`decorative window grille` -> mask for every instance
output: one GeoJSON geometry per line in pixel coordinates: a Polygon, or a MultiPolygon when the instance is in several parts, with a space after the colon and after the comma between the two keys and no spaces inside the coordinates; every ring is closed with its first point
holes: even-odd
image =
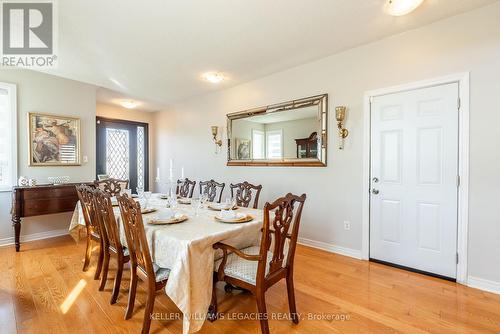
{"type": "Polygon", "coordinates": [[[145,131],[144,127],[137,127],[137,186],[141,188],[144,188],[144,183],[145,173],[144,169],[145,165],[144,161],[145,157],[145,131]]]}
{"type": "Polygon", "coordinates": [[[111,178],[115,178],[125,180],[129,180],[129,131],[120,129],[106,128],[106,135],[106,172],[111,178]]]}

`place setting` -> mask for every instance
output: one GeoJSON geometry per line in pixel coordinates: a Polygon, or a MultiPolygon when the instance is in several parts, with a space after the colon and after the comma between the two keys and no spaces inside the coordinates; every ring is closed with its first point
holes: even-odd
{"type": "Polygon", "coordinates": [[[167,208],[159,210],[157,214],[153,217],[149,219],[148,218],[147,224],[152,225],[164,225],[175,224],[183,222],[187,220],[188,220],[188,216],[186,214],[167,208]]]}
{"type": "Polygon", "coordinates": [[[251,215],[243,212],[236,212],[235,210],[229,209],[231,210],[220,210],[220,212],[214,216],[214,218],[217,222],[228,223],[244,223],[252,221],[255,218],[251,215]]]}

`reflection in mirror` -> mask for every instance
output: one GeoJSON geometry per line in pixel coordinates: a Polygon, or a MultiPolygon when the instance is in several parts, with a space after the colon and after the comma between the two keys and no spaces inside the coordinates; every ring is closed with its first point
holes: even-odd
{"type": "Polygon", "coordinates": [[[288,102],[277,105],[260,108],[228,115],[229,160],[227,165],[271,165],[326,166],[326,132],[327,94],[319,96],[288,102]]]}

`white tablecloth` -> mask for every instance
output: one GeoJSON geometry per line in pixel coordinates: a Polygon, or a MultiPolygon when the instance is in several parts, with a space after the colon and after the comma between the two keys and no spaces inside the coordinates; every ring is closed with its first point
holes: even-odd
{"type": "MultiPolygon", "coordinates": [[[[184,315],[183,333],[190,333],[198,331],[202,326],[206,316],[211,297],[215,254],[212,245],[220,241],[241,248],[258,244],[260,237],[260,229],[262,225],[262,210],[239,208],[238,211],[248,213],[256,217],[253,221],[241,224],[228,224],[215,221],[216,211],[205,209],[200,210],[199,215],[195,217],[191,205],[179,205],[179,211],[188,215],[189,219],[185,222],[172,225],[147,225],[148,220],[154,219],[157,213],[166,208],[166,202],[154,195],[149,202],[149,207],[158,208],[158,212],[143,215],[148,242],[152,251],[153,261],[162,268],[169,268],[171,272],[165,290],[168,295],[184,315]]],[[[85,225],[79,202],[75,209],[70,227],[71,236],[80,235],[73,232],[85,225]]],[[[121,227],[120,230],[122,242],[126,246],[126,240],[121,227]]],[[[119,209],[117,206],[114,211],[118,222],[120,217],[119,209]]]]}

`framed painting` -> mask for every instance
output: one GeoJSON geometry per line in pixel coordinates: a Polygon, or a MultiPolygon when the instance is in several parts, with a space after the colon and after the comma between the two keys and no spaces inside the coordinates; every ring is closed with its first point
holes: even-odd
{"type": "Polygon", "coordinates": [[[248,139],[243,139],[239,138],[237,139],[236,140],[236,155],[239,160],[247,160],[251,158],[251,141],[248,139]]]}
{"type": "Polygon", "coordinates": [[[62,116],[34,113],[28,113],[29,139],[29,166],[76,166],[81,165],[80,152],[81,154],[80,129],[80,119],[62,116]]]}

